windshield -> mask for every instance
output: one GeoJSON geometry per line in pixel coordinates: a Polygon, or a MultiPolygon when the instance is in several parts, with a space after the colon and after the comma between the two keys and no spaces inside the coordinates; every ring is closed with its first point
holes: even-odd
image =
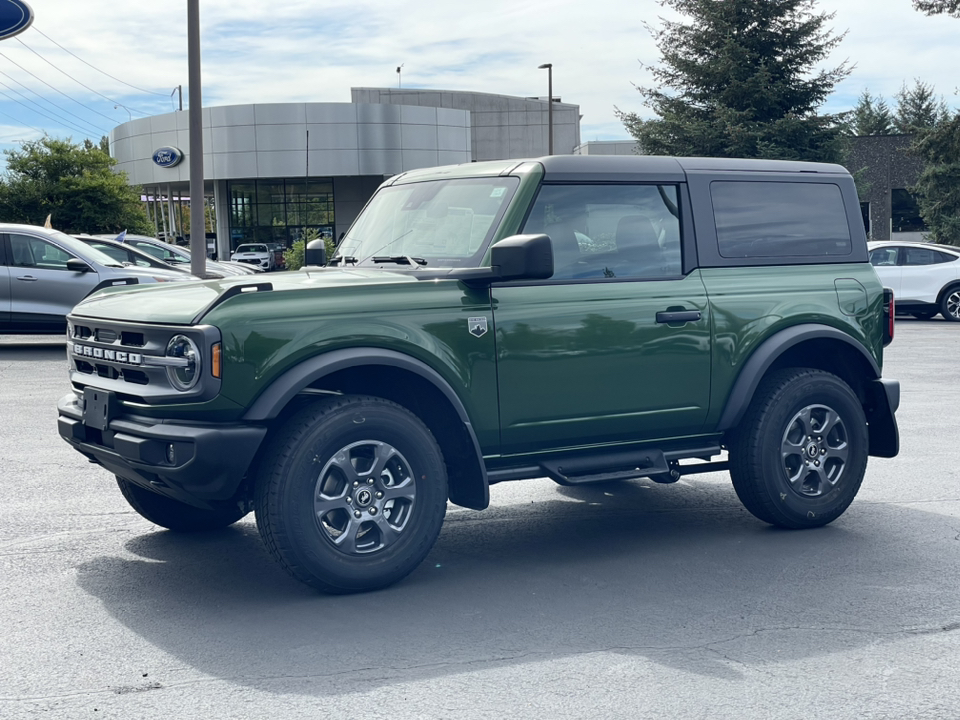
{"type": "Polygon", "coordinates": [[[416,258],[415,266],[444,267],[476,267],[508,204],[519,183],[519,179],[514,177],[479,178],[440,180],[404,184],[383,188],[375,195],[340,243],[336,255],[342,262],[373,266],[397,257],[416,258]]]}
{"type": "Polygon", "coordinates": [[[235,253],[264,253],[268,252],[266,245],[258,244],[250,244],[246,245],[241,245],[236,249],[235,253]]]}

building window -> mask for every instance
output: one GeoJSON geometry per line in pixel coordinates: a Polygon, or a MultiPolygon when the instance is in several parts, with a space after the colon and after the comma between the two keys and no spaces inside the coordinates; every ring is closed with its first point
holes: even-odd
{"type": "Polygon", "coordinates": [[[255,242],[279,243],[288,248],[309,230],[315,231],[322,237],[334,237],[334,200],[332,179],[311,179],[294,180],[276,179],[262,180],[228,181],[227,187],[230,205],[230,234],[231,250],[244,243],[255,242]]]}
{"type": "Polygon", "coordinates": [[[926,231],[927,227],[920,213],[916,199],[911,193],[904,189],[892,189],[891,194],[891,219],[893,232],[917,232],[926,231]]]}

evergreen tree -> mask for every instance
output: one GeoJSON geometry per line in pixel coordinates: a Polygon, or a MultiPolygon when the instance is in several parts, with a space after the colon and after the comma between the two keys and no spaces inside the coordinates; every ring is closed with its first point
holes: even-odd
{"type": "Polygon", "coordinates": [[[898,133],[907,134],[917,133],[919,130],[932,128],[948,119],[950,114],[947,106],[942,96],[938,99],[935,94],[934,87],[916,79],[912,88],[908,88],[905,81],[895,96],[897,104],[894,117],[894,125],[898,133]]]}
{"type": "Polygon", "coordinates": [[[833,69],[815,70],[843,38],[832,34],[826,26],[833,14],[815,12],[815,0],[659,0],[664,5],[686,17],[687,21],[665,21],[659,30],[650,28],[661,54],[661,64],[651,69],[654,85],[637,89],[658,118],[643,121],[635,112],[616,111],[645,154],[692,156],[756,157],[837,161],[842,155],[843,116],[818,115],[816,111],[840,81],[850,73],[846,61],[833,69]]]}
{"type": "Polygon", "coordinates": [[[924,161],[924,168],[915,187],[910,189],[916,194],[921,214],[931,232],[931,239],[937,242],[960,246],[960,111],[932,128],[921,129],[912,150],[924,161]]]}
{"type": "Polygon", "coordinates": [[[4,151],[7,157],[7,174],[0,178],[0,217],[3,221],[42,225],[49,213],[53,227],[66,232],[111,233],[126,229],[132,232],[152,232],[140,196],[140,188],[129,186],[124,175],[116,173],[113,168],[115,161],[101,149],[101,145],[88,140],[81,144],[44,136],[41,140],[23,142],[19,149],[4,151]]]}
{"type": "Polygon", "coordinates": [[[851,114],[849,122],[850,134],[855,136],[888,135],[894,131],[893,116],[886,102],[882,96],[873,97],[869,90],[864,90],[851,114]]]}
{"type": "Polygon", "coordinates": [[[960,0],[913,0],[913,8],[927,15],[947,14],[953,17],[960,18],[960,0]]]}

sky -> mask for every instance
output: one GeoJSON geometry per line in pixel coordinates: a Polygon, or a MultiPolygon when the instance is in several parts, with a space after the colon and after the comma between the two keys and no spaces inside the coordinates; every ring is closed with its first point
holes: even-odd
{"type": "MultiPolygon", "coordinates": [[[[536,66],[552,62],[554,95],[580,106],[582,141],[628,139],[628,135],[616,117],[615,108],[651,117],[634,85],[650,84],[643,66],[657,64],[660,55],[645,24],[657,26],[662,17],[676,17],[654,0],[445,0],[273,0],[200,0],[203,106],[271,102],[350,102],[350,87],[397,87],[430,88],[524,96],[546,96],[548,76],[536,66]]],[[[98,139],[122,121],[177,109],[174,88],[182,84],[185,109],[188,102],[187,73],[186,2],[146,2],[142,0],[27,0],[35,14],[34,25],[16,38],[0,41],[0,149],[19,147],[17,142],[49,136],[98,139]]],[[[829,24],[835,33],[847,35],[825,64],[832,68],[847,59],[855,67],[822,108],[823,113],[849,110],[864,89],[890,100],[901,85],[919,79],[931,84],[952,109],[960,106],[956,69],[960,63],[960,19],[928,17],[913,10],[909,0],[818,0],[815,9],[836,14],[829,24]]]]}

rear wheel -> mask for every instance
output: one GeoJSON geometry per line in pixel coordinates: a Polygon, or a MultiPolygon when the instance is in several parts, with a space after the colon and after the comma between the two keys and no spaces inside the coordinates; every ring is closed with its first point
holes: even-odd
{"type": "Polygon", "coordinates": [[[960,286],[950,288],[946,291],[941,299],[940,308],[941,314],[947,321],[960,322],[960,286]]]}
{"type": "Polygon", "coordinates": [[[868,451],[867,427],[863,409],[853,391],[839,378],[824,371],[808,369],[787,369],[775,373],[763,380],[741,424],[730,443],[731,475],[736,492],[746,508],[762,521],[786,528],[803,528],[825,525],[840,516],[856,496],[865,473],[868,451]]]}
{"type": "Polygon", "coordinates": [[[198,532],[222,529],[238,521],[246,515],[247,511],[239,506],[225,509],[205,509],[192,506],[147,490],[117,476],[118,485],[124,497],[133,509],[144,518],[155,524],[175,532],[198,532]]]}
{"type": "Polygon", "coordinates": [[[432,434],[419,418],[400,406],[379,398],[360,396],[342,396],[317,402],[293,415],[275,434],[258,471],[255,505],[258,529],[270,553],[294,578],[323,591],[333,593],[361,592],[384,587],[400,580],[417,567],[431,549],[439,533],[446,510],[447,480],[443,456],[432,434]]]}

